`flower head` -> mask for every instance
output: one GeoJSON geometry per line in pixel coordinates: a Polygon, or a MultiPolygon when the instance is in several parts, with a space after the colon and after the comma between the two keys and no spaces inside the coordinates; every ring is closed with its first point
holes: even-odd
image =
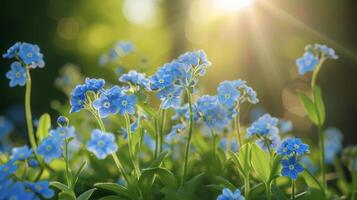
{"type": "Polygon", "coordinates": [[[115,86],[111,88],[107,90],[106,90],[100,94],[100,97],[93,102],[93,107],[97,110],[99,111],[99,116],[103,118],[110,116],[108,115],[116,114],[119,110],[119,106],[118,99],[119,101],[121,95],[125,95],[124,94],[121,88],[117,86],[115,86]]]}
{"type": "Polygon", "coordinates": [[[5,54],[3,54],[3,58],[5,58],[9,59],[14,58],[17,54],[19,50],[20,46],[21,48],[21,44],[20,42],[16,42],[14,45],[9,48],[5,54]]]}
{"type": "Polygon", "coordinates": [[[13,174],[17,171],[18,167],[15,165],[13,161],[10,161],[4,164],[0,165],[0,181],[4,180],[8,175],[13,174]]]}
{"type": "Polygon", "coordinates": [[[72,126],[68,127],[57,127],[56,129],[50,130],[50,131],[49,135],[53,137],[56,137],[62,140],[67,139],[71,137],[75,137],[75,128],[72,126]]]}
{"type": "Polygon", "coordinates": [[[42,140],[38,147],[38,154],[43,157],[46,163],[50,163],[53,159],[58,158],[62,156],[62,150],[61,148],[62,144],[62,140],[61,140],[57,137],[50,136],[42,140]]]}
{"type": "Polygon", "coordinates": [[[195,51],[187,52],[179,56],[178,61],[187,65],[189,65],[193,67],[197,67],[197,66],[201,65],[205,67],[208,67],[210,64],[210,62],[208,61],[206,53],[202,50],[197,50],[199,51],[195,51]]]}
{"type": "Polygon", "coordinates": [[[268,114],[265,114],[259,118],[254,122],[251,125],[247,130],[247,137],[249,138],[253,136],[254,135],[264,136],[265,135],[274,135],[278,134],[279,131],[277,127],[278,119],[268,114]]]}
{"type": "Polygon", "coordinates": [[[27,190],[22,182],[17,182],[9,184],[8,184],[4,190],[1,194],[2,199],[15,200],[27,200],[38,199],[35,195],[35,194],[27,190]]]}
{"type": "Polygon", "coordinates": [[[295,156],[292,156],[287,159],[283,159],[281,162],[282,166],[281,174],[284,176],[291,177],[289,178],[296,180],[298,176],[304,169],[302,165],[300,164],[295,156]]]}
{"type": "Polygon", "coordinates": [[[24,86],[25,85],[27,80],[26,75],[26,69],[19,63],[21,62],[13,62],[11,65],[11,70],[6,73],[6,77],[9,79],[10,79],[9,85],[10,87],[14,87],[18,85],[20,86],[24,86]]]}
{"type": "Polygon", "coordinates": [[[208,110],[212,109],[218,104],[218,100],[217,96],[203,95],[197,101],[197,107],[200,113],[201,112],[206,112],[208,110]]]}
{"type": "Polygon", "coordinates": [[[25,146],[14,148],[12,149],[12,153],[11,158],[13,161],[20,160],[25,160],[32,156],[33,154],[33,150],[31,149],[26,145],[25,146]]]}
{"type": "Polygon", "coordinates": [[[57,123],[58,125],[63,127],[67,127],[69,123],[69,119],[67,117],[63,116],[59,116],[57,119],[57,123]]]}
{"type": "Polygon", "coordinates": [[[220,102],[228,108],[231,108],[235,106],[240,96],[240,92],[238,91],[233,83],[229,81],[224,81],[220,83],[218,89],[218,98],[220,102]]]}
{"type": "Polygon", "coordinates": [[[30,167],[34,168],[39,166],[39,162],[35,159],[29,159],[28,163],[30,167]]]}
{"type": "Polygon", "coordinates": [[[117,107],[118,105],[120,115],[125,115],[126,113],[132,115],[135,113],[135,109],[137,101],[137,97],[134,95],[121,95],[116,103],[117,103],[117,107]]]}
{"type": "Polygon", "coordinates": [[[335,50],[331,48],[326,45],[319,44],[315,44],[314,47],[314,48],[316,51],[321,53],[322,55],[323,56],[330,59],[338,59],[338,57],[335,52],[335,50]]]}
{"type": "Polygon", "coordinates": [[[173,80],[173,76],[172,78],[171,74],[160,73],[156,73],[155,75],[149,77],[150,89],[153,90],[157,90],[162,89],[166,87],[170,86],[173,80]]]}
{"type": "Polygon", "coordinates": [[[28,43],[22,43],[19,49],[19,50],[18,54],[21,59],[26,65],[30,65],[32,69],[33,68],[40,67],[40,68],[44,67],[45,64],[43,59],[43,55],[44,54],[40,53],[40,49],[38,45],[36,45],[28,43]]]}
{"type": "Polygon", "coordinates": [[[229,189],[228,188],[224,188],[222,192],[222,194],[220,194],[217,198],[217,200],[243,200],[245,199],[243,195],[242,197],[240,190],[238,189],[237,189],[233,192],[229,189]]]}
{"type": "Polygon", "coordinates": [[[318,63],[318,58],[314,56],[315,55],[309,52],[305,52],[304,55],[296,60],[296,64],[298,68],[300,74],[303,75],[308,72],[313,71],[318,63]]]}
{"type": "Polygon", "coordinates": [[[71,94],[70,104],[71,106],[71,113],[74,112],[78,112],[83,109],[86,101],[86,95],[87,89],[86,85],[82,84],[83,85],[77,85],[73,90],[71,94]]]}
{"type": "Polygon", "coordinates": [[[133,85],[138,85],[143,88],[149,88],[149,81],[146,77],[145,73],[138,73],[138,72],[134,70],[130,70],[127,74],[123,74],[119,79],[119,81],[126,83],[135,84],[133,85]]]}
{"type": "Polygon", "coordinates": [[[182,87],[176,86],[170,86],[161,90],[157,93],[157,97],[162,101],[161,107],[162,109],[175,108],[180,106],[181,102],[182,87]]]}
{"type": "Polygon", "coordinates": [[[279,146],[281,140],[279,134],[275,133],[273,134],[269,134],[264,136],[259,139],[256,140],[256,144],[258,144],[263,150],[268,151],[275,149],[279,146]]]}
{"type": "Polygon", "coordinates": [[[291,156],[292,154],[299,155],[303,155],[309,152],[309,146],[301,141],[301,139],[297,138],[286,138],[279,147],[277,151],[278,154],[280,155],[287,156],[291,156]]]}
{"type": "Polygon", "coordinates": [[[100,90],[104,87],[105,81],[104,79],[87,78],[85,80],[86,91],[91,91],[96,92],[100,90]]]}
{"type": "Polygon", "coordinates": [[[31,182],[26,182],[25,185],[31,190],[36,193],[40,195],[44,198],[48,199],[53,197],[55,193],[53,189],[50,188],[50,183],[47,181],[41,181],[33,183],[31,182]]]}
{"type": "Polygon", "coordinates": [[[115,142],[115,136],[111,133],[107,133],[103,132],[98,129],[94,129],[91,134],[91,138],[87,143],[87,150],[95,154],[98,159],[103,159],[107,157],[107,155],[111,154],[116,152],[118,148],[117,144],[115,142]]]}

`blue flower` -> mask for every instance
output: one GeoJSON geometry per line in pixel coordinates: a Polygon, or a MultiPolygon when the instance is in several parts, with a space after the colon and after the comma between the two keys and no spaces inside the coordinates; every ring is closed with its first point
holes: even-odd
{"type": "Polygon", "coordinates": [[[240,93],[236,88],[234,84],[231,83],[233,82],[228,81],[224,81],[220,83],[218,89],[218,98],[220,102],[221,103],[228,108],[231,108],[235,106],[240,96],[240,93]]]}
{"type": "Polygon", "coordinates": [[[57,123],[58,125],[63,127],[67,127],[69,123],[69,119],[67,117],[63,116],[59,116],[57,119],[57,123]]]}
{"type": "Polygon", "coordinates": [[[26,69],[18,62],[13,62],[11,65],[11,70],[6,73],[6,76],[9,80],[10,78],[9,86],[11,87],[15,87],[16,85],[23,86],[25,85],[27,80],[26,75],[26,69]]]}
{"type": "Polygon", "coordinates": [[[297,138],[286,138],[279,147],[277,151],[278,154],[281,155],[285,156],[289,156],[293,154],[299,155],[303,155],[309,152],[309,146],[301,141],[301,139],[297,138]]]}
{"type": "Polygon", "coordinates": [[[20,182],[16,182],[7,186],[5,190],[4,188],[4,192],[2,192],[1,197],[3,197],[3,199],[14,200],[27,200],[38,199],[35,195],[34,193],[27,191],[24,184],[20,182]]]}
{"type": "Polygon", "coordinates": [[[48,199],[53,197],[55,193],[54,194],[54,190],[50,188],[50,183],[47,181],[41,181],[33,183],[31,182],[27,182],[25,183],[26,187],[27,187],[34,192],[40,195],[44,198],[48,199]]]}
{"type": "Polygon", "coordinates": [[[118,56],[122,57],[134,51],[134,46],[131,42],[127,41],[119,41],[121,42],[117,42],[113,50],[115,51],[118,56]]]}
{"type": "Polygon", "coordinates": [[[170,86],[161,90],[157,93],[157,97],[162,101],[161,106],[162,109],[174,108],[179,107],[181,103],[182,87],[176,86],[170,86]]]}
{"type": "Polygon", "coordinates": [[[325,45],[319,44],[315,44],[314,47],[314,49],[322,54],[322,56],[323,56],[330,59],[338,59],[338,57],[335,52],[335,50],[325,45]]]}
{"type": "Polygon", "coordinates": [[[33,150],[31,149],[26,145],[22,147],[13,148],[12,150],[12,154],[10,158],[14,161],[19,160],[25,160],[32,156],[33,152],[33,150]]]}
{"type": "Polygon", "coordinates": [[[10,161],[4,164],[0,165],[0,180],[4,180],[8,175],[13,174],[17,171],[18,167],[15,165],[13,161],[10,161]]]}
{"type": "Polygon", "coordinates": [[[201,112],[206,112],[208,110],[212,109],[218,104],[218,100],[217,96],[202,95],[197,101],[197,107],[200,113],[201,112]]]}
{"type": "Polygon", "coordinates": [[[75,128],[72,126],[68,127],[57,127],[56,129],[52,130],[50,130],[49,135],[55,137],[59,138],[60,140],[69,139],[71,137],[75,137],[75,128]]]}
{"type": "Polygon", "coordinates": [[[38,167],[39,166],[39,162],[35,159],[30,159],[28,162],[29,166],[33,168],[38,167]]]}
{"type": "Polygon", "coordinates": [[[299,174],[300,173],[304,170],[303,166],[300,164],[295,156],[292,156],[287,159],[283,159],[281,162],[282,166],[281,174],[284,176],[290,177],[291,179],[296,180],[299,174]]]}
{"type": "Polygon", "coordinates": [[[333,163],[338,153],[341,151],[342,147],[342,141],[343,137],[341,132],[339,129],[332,127],[328,128],[327,128],[324,133],[325,135],[324,145],[325,153],[325,162],[329,164],[333,163]]]}
{"type": "Polygon", "coordinates": [[[87,91],[91,91],[96,92],[100,90],[104,87],[105,83],[105,80],[103,79],[87,78],[85,80],[85,84],[87,91]]]}
{"type": "Polygon", "coordinates": [[[296,60],[296,64],[298,68],[300,74],[303,75],[306,73],[314,70],[319,61],[318,60],[313,54],[309,52],[305,52],[303,56],[304,57],[301,57],[296,60]]]}
{"type": "Polygon", "coordinates": [[[229,149],[234,152],[238,152],[238,148],[239,148],[238,144],[236,140],[230,140],[226,138],[222,138],[219,143],[219,147],[224,151],[227,151],[225,150],[229,149]]]}
{"type": "Polygon", "coordinates": [[[252,88],[244,84],[240,88],[244,91],[245,95],[244,101],[245,100],[253,104],[257,104],[259,101],[258,97],[257,99],[257,94],[255,90],[252,88]]]}
{"type": "Polygon", "coordinates": [[[199,51],[195,51],[187,52],[179,56],[178,61],[185,64],[190,65],[193,67],[195,67],[199,65],[205,66],[206,67],[210,65],[210,63],[207,58],[206,53],[202,50],[197,50],[199,51]]]}
{"type": "Polygon", "coordinates": [[[222,192],[222,194],[220,194],[217,198],[217,200],[245,200],[244,196],[242,196],[240,190],[238,189],[235,190],[234,193],[229,189],[228,188],[224,188],[222,192]]]}
{"type": "Polygon", "coordinates": [[[71,108],[70,112],[78,112],[83,109],[86,101],[86,95],[87,89],[86,85],[82,84],[83,85],[77,85],[73,90],[71,94],[71,97],[70,102],[71,108]]]}
{"type": "Polygon", "coordinates": [[[209,128],[213,128],[216,129],[221,130],[229,124],[230,120],[231,119],[227,110],[221,106],[220,105],[216,105],[211,109],[206,110],[203,114],[203,118],[206,124],[209,128]]]}
{"type": "Polygon", "coordinates": [[[173,77],[169,74],[162,73],[158,73],[154,75],[149,77],[150,89],[153,90],[157,90],[162,89],[171,85],[173,80],[173,77]]]}
{"type": "Polygon", "coordinates": [[[93,102],[93,107],[99,111],[99,116],[102,118],[108,117],[110,115],[115,114],[119,111],[119,107],[117,102],[121,95],[125,95],[124,94],[121,88],[117,86],[115,86],[108,90],[106,90],[100,94],[100,97],[93,102]]]}
{"type": "Polygon", "coordinates": [[[107,157],[107,155],[111,154],[116,152],[118,148],[117,144],[115,142],[115,136],[111,133],[107,133],[103,132],[98,129],[94,129],[91,134],[91,138],[87,143],[87,150],[95,154],[98,159],[103,159],[107,157]]]}
{"type": "Polygon", "coordinates": [[[0,140],[3,141],[3,140],[14,128],[13,124],[8,120],[5,117],[1,116],[0,117],[0,140]]]}
{"type": "Polygon", "coordinates": [[[40,49],[38,45],[36,45],[28,43],[22,43],[19,49],[19,50],[18,54],[21,59],[26,65],[30,65],[31,68],[41,67],[40,68],[44,67],[45,63],[44,62],[42,53],[40,53],[40,49]]]}
{"type": "Polygon", "coordinates": [[[52,137],[50,136],[42,140],[38,147],[38,154],[43,157],[45,162],[48,163],[50,163],[53,159],[58,158],[62,156],[62,148],[61,150],[62,144],[62,140],[61,140],[57,137],[52,137]]]}
{"type": "Polygon", "coordinates": [[[135,108],[137,100],[137,97],[134,95],[121,95],[118,100],[117,103],[117,107],[118,105],[120,115],[125,115],[126,113],[132,115],[135,113],[135,108]]]}
{"type": "Polygon", "coordinates": [[[307,156],[302,156],[301,159],[301,161],[305,167],[308,171],[314,174],[318,171],[318,169],[314,164],[311,159],[307,156]]]}
{"type": "Polygon", "coordinates": [[[259,118],[254,122],[251,125],[247,130],[247,138],[249,138],[253,136],[254,135],[264,136],[265,135],[274,135],[278,134],[279,131],[277,127],[278,119],[274,117],[272,117],[268,114],[265,114],[259,118]]]}
{"type": "Polygon", "coordinates": [[[258,144],[262,149],[266,151],[270,151],[276,149],[279,145],[281,140],[279,134],[275,133],[273,134],[264,135],[263,137],[262,137],[256,140],[256,144],[258,144]]]}
{"type": "Polygon", "coordinates": [[[14,58],[17,54],[21,45],[21,43],[20,42],[16,42],[14,45],[9,48],[5,54],[3,54],[3,58],[5,58],[9,59],[14,58]]]}
{"type": "Polygon", "coordinates": [[[135,85],[139,85],[141,87],[146,89],[149,88],[149,81],[146,77],[145,73],[138,73],[138,72],[134,70],[130,70],[127,74],[123,74],[119,79],[119,81],[126,83],[134,84],[135,85]]]}

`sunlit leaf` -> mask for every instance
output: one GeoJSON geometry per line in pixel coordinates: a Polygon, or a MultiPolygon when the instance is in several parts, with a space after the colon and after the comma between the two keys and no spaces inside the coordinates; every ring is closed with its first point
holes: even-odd
{"type": "Polygon", "coordinates": [[[36,136],[38,140],[38,141],[42,141],[44,138],[48,136],[50,128],[51,128],[51,119],[49,114],[45,113],[40,117],[38,127],[36,132],[36,136]]]}

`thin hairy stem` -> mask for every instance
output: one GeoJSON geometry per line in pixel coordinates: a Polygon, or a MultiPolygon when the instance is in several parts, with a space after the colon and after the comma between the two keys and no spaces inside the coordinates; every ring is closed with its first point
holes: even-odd
{"type": "Polygon", "coordinates": [[[134,172],[136,177],[139,178],[140,174],[140,170],[135,161],[134,155],[132,147],[132,138],[131,133],[130,120],[129,116],[127,113],[123,116],[125,117],[126,127],[128,138],[128,144],[129,152],[129,156],[134,168],[134,172]]]}
{"type": "Polygon", "coordinates": [[[184,171],[182,181],[182,186],[185,181],[187,175],[188,161],[189,152],[192,135],[193,127],[193,116],[192,99],[192,94],[187,89],[187,93],[189,108],[189,118],[190,116],[189,123],[189,129],[187,141],[186,145],[185,154],[184,171]]]}

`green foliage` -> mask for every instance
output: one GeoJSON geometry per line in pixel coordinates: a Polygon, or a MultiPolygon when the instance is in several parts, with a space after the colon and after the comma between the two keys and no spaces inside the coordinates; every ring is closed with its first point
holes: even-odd
{"type": "Polygon", "coordinates": [[[40,117],[38,127],[36,133],[37,140],[40,142],[43,139],[48,136],[50,128],[51,128],[51,118],[49,114],[45,113],[40,117]]]}

